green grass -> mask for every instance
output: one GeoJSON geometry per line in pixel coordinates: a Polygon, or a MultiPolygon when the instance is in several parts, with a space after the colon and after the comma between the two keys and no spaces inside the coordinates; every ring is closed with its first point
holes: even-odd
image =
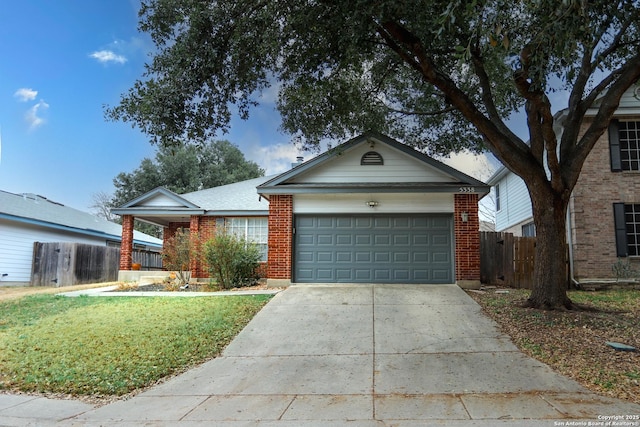
{"type": "Polygon", "coordinates": [[[594,292],[574,291],[568,293],[573,302],[580,303],[587,303],[602,309],[623,311],[632,310],[638,305],[638,301],[640,301],[640,290],[626,289],[620,289],[616,290],[611,290],[594,292]]]}
{"type": "Polygon", "coordinates": [[[265,304],[271,296],[244,296],[185,298],[91,298],[87,297],[69,298],[46,295],[29,297],[0,304],[0,389],[93,396],[120,395],[154,383],[161,378],[216,356],[265,304]]]}

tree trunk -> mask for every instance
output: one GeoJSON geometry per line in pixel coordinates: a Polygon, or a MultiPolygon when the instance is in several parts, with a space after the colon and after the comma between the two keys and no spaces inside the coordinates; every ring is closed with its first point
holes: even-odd
{"type": "Polygon", "coordinates": [[[566,215],[569,197],[564,197],[555,193],[548,187],[540,189],[533,187],[529,189],[531,198],[536,231],[536,245],[534,275],[534,287],[526,305],[530,307],[550,310],[559,309],[572,309],[573,305],[567,294],[566,236],[566,215]]]}

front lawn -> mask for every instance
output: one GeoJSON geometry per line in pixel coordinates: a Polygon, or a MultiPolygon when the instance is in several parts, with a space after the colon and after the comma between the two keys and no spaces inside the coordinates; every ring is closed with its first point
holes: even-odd
{"type": "Polygon", "coordinates": [[[579,382],[588,389],[607,395],[640,403],[640,352],[617,351],[606,345],[606,342],[620,342],[640,349],[640,290],[613,290],[592,292],[578,291],[568,292],[573,302],[582,305],[585,309],[577,311],[545,311],[519,307],[528,296],[530,291],[509,288],[509,294],[490,292],[480,293],[469,293],[512,339],[521,350],[548,365],[558,372],[579,382]]]}
{"type": "Polygon", "coordinates": [[[153,384],[162,378],[185,370],[217,355],[266,303],[271,296],[228,296],[192,298],[165,298],[87,297],[71,298],[48,295],[27,297],[0,303],[0,390],[34,392],[96,397],[119,396],[153,384]]]}

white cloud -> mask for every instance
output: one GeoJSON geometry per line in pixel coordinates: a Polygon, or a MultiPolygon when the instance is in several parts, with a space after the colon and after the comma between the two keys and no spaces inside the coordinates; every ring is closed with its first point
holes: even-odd
{"type": "Polygon", "coordinates": [[[25,119],[27,122],[31,131],[41,126],[45,123],[45,119],[41,117],[43,110],[47,110],[49,108],[49,104],[42,100],[41,100],[28,110],[25,115],[25,119]]]}
{"type": "Polygon", "coordinates": [[[30,88],[20,88],[14,93],[14,97],[18,98],[19,101],[24,102],[31,101],[35,99],[38,93],[39,92],[30,88]]]}
{"type": "Polygon", "coordinates": [[[296,158],[302,155],[300,151],[293,144],[285,143],[281,143],[268,146],[254,146],[249,152],[247,159],[254,161],[265,170],[265,175],[270,175],[282,173],[290,169],[292,164],[296,162],[296,158]]]}
{"type": "Polygon", "coordinates": [[[112,51],[108,50],[99,50],[101,51],[96,51],[88,55],[93,58],[102,63],[108,63],[113,62],[123,64],[127,61],[127,58],[122,55],[119,55],[112,51]]]}
{"type": "Polygon", "coordinates": [[[496,165],[493,163],[488,154],[474,154],[468,151],[464,151],[456,154],[452,154],[445,158],[437,159],[442,162],[470,176],[482,181],[486,181],[493,173],[496,169],[496,165]]]}

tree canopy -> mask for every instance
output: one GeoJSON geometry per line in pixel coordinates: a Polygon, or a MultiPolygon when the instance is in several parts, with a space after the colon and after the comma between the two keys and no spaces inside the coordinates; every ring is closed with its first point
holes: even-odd
{"type": "Polygon", "coordinates": [[[154,160],[147,158],[143,159],[139,167],[131,173],[123,172],[117,175],[113,182],[116,190],[111,202],[112,207],[118,207],[135,198],[161,186],[178,194],[186,193],[228,184],[259,177],[264,175],[264,171],[255,162],[247,161],[238,147],[225,140],[218,140],[199,147],[191,145],[184,145],[176,147],[160,146],[154,160]]]}
{"type": "MultiPolygon", "coordinates": [[[[123,172],[117,175],[113,181],[115,192],[108,203],[109,208],[118,207],[158,187],[163,187],[178,194],[186,193],[228,184],[259,177],[264,175],[264,171],[255,162],[246,160],[239,148],[227,140],[218,140],[199,146],[185,144],[173,147],[165,146],[160,146],[154,159],[144,158],[139,167],[132,172],[123,172]]],[[[151,235],[160,235],[155,227],[146,224],[136,223],[136,229],[151,235]]]]}
{"type": "Polygon", "coordinates": [[[552,307],[571,305],[561,285],[563,265],[554,260],[563,244],[558,236],[564,236],[564,219],[570,195],[588,153],[605,130],[623,94],[640,76],[640,8],[638,0],[597,1],[415,0],[339,1],[289,0],[144,0],[140,13],[140,29],[150,34],[158,49],[141,79],[106,113],[109,118],[130,121],[152,137],[154,142],[171,148],[187,140],[201,143],[228,129],[231,117],[236,111],[245,119],[262,91],[276,85],[283,129],[308,146],[316,146],[323,138],[342,139],[367,130],[376,130],[430,153],[447,153],[465,148],[491,151],[501,162],[525,180],[532,199],[536,228],[541,236],[532,305],[552,307]],[[528,142],[508,126],[507,118],[518,109],[526,114],[528,142]],[[554,129],[558,107],[564,108],[562,137],[557,139],[554,129]],[[559,90],[568,93],[566,105],[552,106],[550,96],[559,90]],[[599,99],[596,117],[583,128],[585,113],[599,99]]]}

